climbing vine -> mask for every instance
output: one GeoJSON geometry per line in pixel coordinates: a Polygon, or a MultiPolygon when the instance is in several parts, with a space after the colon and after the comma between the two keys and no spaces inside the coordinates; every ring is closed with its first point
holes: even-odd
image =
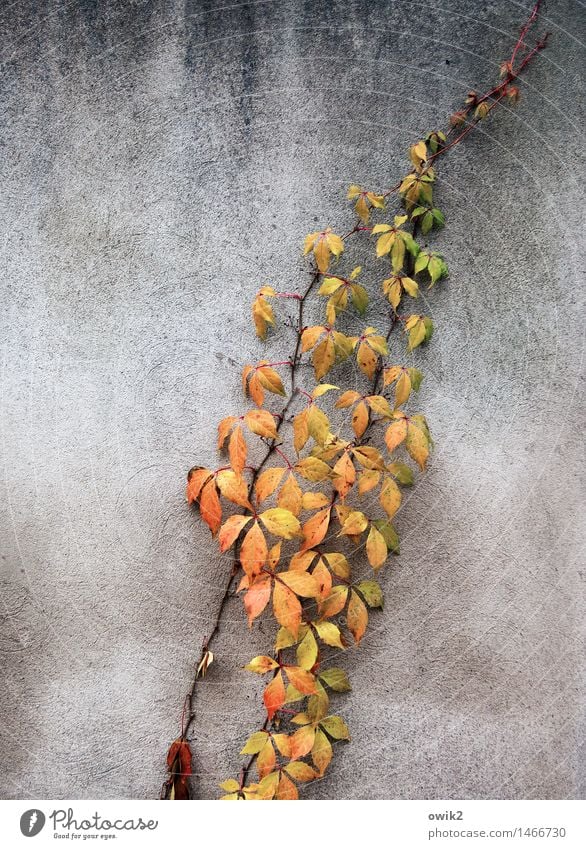
{"type": "Polygon", "coordinates": [[[245,365],[242,375],[243,390],[253,409],[223,419],[218,425],[218,449],[227,455],[227,462],[216,470],[195,466],[188,474],[187,502],[196,506],[222,552],[233,551],[232,567],[211,633],[205,637],[192,685],[184,704],[180,733],[167,752],[168,775],[161,796],[171,799],[190,799],[191,751],[188,737],[194,720],[196,687],[214,659],[211,647],[221,625],[225,604],[235,591],[241,595],[250,627],[270,608],[278,626],[273,650],[250,660],[245,669],[266,679],[263,695],[264,721],[243,744],[240,774],[221,783],[225,799],[296,799],[299,786],[324,776],[333,756],[335,743],[350,740],[347,722],[330,707],[330,700],[351,689],[345,670],[328,664],[328,649],[343,650],[350,640],[358,645],[366,632],[371,610],[383,607],[383,591],[376,577],[390,555],[399,553],[399,537],[392,522],[402,503],[402,489],[414,484],[413,466],[424,471],[433,444],[426,419],[414,402],[423,378],[421,370],[389,352],[392,332],[402,333],[408,353],[431,341],[433,320],[415,309],[422,287],[430,289],[447,277],[446,260],[426,244],[433,230],[444,226],[444,216],[436,204],[437,161],[457,145],[504,100],[514,104],[519,99],[518,76],[546,43],[547,35],[530,48],[524,39],[540,13],[537,1],[507,61],[501,64],[499,82],[484,94],[471,91],[444,131],[432,131],[409,148],[410,170],[394,187],[378,193],[353,184],[348,191],[358,222],[342,236],[328,227],[306,235],[303,251],[310,265],[308,285],[299,292],[283,292],[269,285],[260,289],[251,308],[256,333],[263,341],[279,322],[294,332],[293,348],[286,360],[245,365]],[[379,286],[389,306],[385,327],[365,326],[357,336],[341,330],[343,314],[351,309],[361,318],[369,307],[369,290],[360,266],[348,259],[352,248],[362,239],[362,250],[373,250],[382,271],[379,286]],[[341,363],[354,361],[365,383],[361,390],[326,382],[341,363]],[[352,574],[348,545],[363,546],[375,577],[358,580],[352,574]],[[311,295],[323,303],[323,323],[306,324],[305,309],[311,295]],[[287,398],[278,413],[271,408],[276,396],[287,398]],[[310,361],[315,380],[307,384],[305,363],[310,361]],[[291,316],[280,305],[294,304],[291,316]]]}

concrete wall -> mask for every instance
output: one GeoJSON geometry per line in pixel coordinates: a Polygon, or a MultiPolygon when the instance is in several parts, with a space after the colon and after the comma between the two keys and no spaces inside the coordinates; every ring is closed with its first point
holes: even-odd
{"type": "MultiPolygon", "coordinates": [[[[350,181],[385,188],[405,171],[407,145],[443,122],[469,88],[488,86],[511,48],[528,4],[503,0],[423,2],[262,0],[248,3],[5,0],[1,5],[2,347],[1,647],[6,675],[0,698],[3,797],[155,797],[163,780],[165,748],[177,730],[181,700],[230,566],[183,501],[184,472],[195,462],[215,463],[215,422],[240,407],[239,368],[264,354],[250,327],[248,302],[261,284],[292,288],[306,279],[298,248],[309,228],[353,222],[343,194],[350,181]]],[[[579,579],[580,418],[582,159],[580,98],[584,15],[578,2],[551,0],[545,16],[552,44],[525,76],[520,106],[502,111],[442,163],[438,195],[448,226],[433,243],[446,254],[451,274],[429,297],[437,335],[417,360],[427,375],[420,397],[438,444],[428,473],[420,478],[398,520],[403,553],[385,572],[386,607],[362,647],[341,657],[355,688],[339,705],[354,733],[325,780],[308,789],[310,797],[560,798],[580,796],[579,754],[581,597],[579,579]]],[[[259,684],[238,667],[270,644],[270,621],[247,633],[239,601],[234,601],[216,648],[217,660],[198,700],[194,745],[197,794],[214,798],[218,781],[237,771],[241,742],[260,720],[259,684]]],[[[283,352],[279,338],[268,349],[283,352]]]]}

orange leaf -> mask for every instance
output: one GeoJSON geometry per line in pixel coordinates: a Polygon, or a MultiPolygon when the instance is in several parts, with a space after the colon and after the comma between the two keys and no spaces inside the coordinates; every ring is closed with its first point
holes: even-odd
{"type": "Polygon", "coordinates": [[[282,707],[285,702],[286,694],[282,673],[279,669],[279,671],[265,689],[263,695],[263,700],[267,713],[269,721],[272,720],[276,712],[282,707]]]}
{"type": "Polygon", "coordinates": [[[310,574],[305,571],[293,569],[285,572],[280,572],[277,576],[278,581],[281,581],[298,596],[310,598],[316,598],[319,594],[319,586],[317,580],[310,574]]]}
{"type": "Polygon", "coordinates": [[[299,795],[296,786],[284,772],[281,772],[275,798],[278,800],[295,800],[299,799],[299,795]]]}
{"type": "Polygon", "coordinates": [[[369,412],[367,404],[362,400],[356,407],[353,414],[352,425],[354,432],[357,437],[361,437],[364,433],[368,425],[369,417],[369,412]]]}
{"type": "Polygon", "coordinates": [[[313,570],[312,575],[318,583],[319,593],[317,597],[320,601],[328,597],[331,591],[332,585],[332,578],[330,572],[322,559],[321,558],[313,570]]]}
{"type": "Polygon", "coordinates": [[[212,473],[209,469],[194,467],[189,472],[187,478],[186,497],[189,504],[196,502],[203,486],[212,473]]]}
{"type": "Polygon", "coordinates": [[[291,750],[291,760],[295,760],[299,758],[303,757],[309,753],[313,747],[315,740],[315,729],[310,725],[306,725],[297,730],[290,738],[291,750]]]}
{"type": "Polygon", "coordinates": [[[270,468],[260,474],[255,485],[255,491],[257,504],[259,504],[273,493],[279,484],[285,471],[285,468],[270,468]]]}
{"type": "Polygon", "coordinates": [[[245,414],[244,418],[247,425],[252,432],[262,437],[272,439],[278,438],[274,418],[267,410],[252,410],[245,414]]]}
{"type": "Polygon", "coordinates": [[[221,523],[222,510],[214,480],[210,480],[202,489],[199,502],[201,515],[215,537],[221,523]]]}
{"type": "Polygon", "coordinates": [[[242,530],[252,517],[248,516],[235,515],[228,518],[222,526],[220,530],[219,539],[220,550],[224,552],[232,546],[242,530]]]}
{"type": "Polygon", "coordinates": [[[290,682],[296,690],[304,694],[310,695],[316,693],[316,685],[315,676],[310,672],[298,666],[285,666],[284,668],[290,682]]]}
{"type": "Polygon", "coordinates": [[[333,467],[333,471],[332,482],[333,486],[338,492],[341,498],[344,499],[353,486],[356,478],[356,471],[351,458],[347,452],[344,452],[333,467]]]}
{"type": "Polygon", "coordinates": [[[280,624],[288,630],[297,638],[302,614],[301,605],[296,595],[284,584],[279,582],[275,582],[273,597],[273,609],[275,617],[280,624]]]}
{"type": "Polygon", "coordinates": [[[237,426],[233,431],[229,443],[229,454],[230,464],[237,475],[241,474],[246,463],[247,455],[247,445],[241,427],[237,426]]]}
{"type": "Polygon", "coordinates": [[[234,416],[228,416],[220,421],[218,425],[218,450],[221,450],[228,435],[233,425],[238,419],[234,416]]]}
{"type": "Polygon", "coordinates": [[[250,578],[260,573],[267,560],[268,554],[268,549],[264,535],[257,521],[256,520],[247,533],[240,549],[240,562],[243,569],[250,578]]]}
{"type": "Polygon", "coordinates": [[[263,612],[269,601],[271,593],[272,583],[270,576],[257,578],[247,591],[243,599],[248,618],[249,625],[252,626],[253,621],[263,612]]]}
{"type": "Polygon", "coordinates": [[[222,495],[231,502],[243,507],[252,509],[248,497],[248,488],[244,479],[238,474],[231,470],[222,470],[216,474],[216,483],[222,495]]]}
{"type": "Polygon", "coordinates": [[[297,482],[293,473],[290,473],[280,490],[277,497],[277,503],[279,507],[290,511],[294,516],[298,517],[302,507],[303,492],[297,482]]]}
{"type": "Polygon", "coordinates": [[[315,546],[320,544],[324,538],[328,530],[331,512],[331,507],[318,512],[303,525],[302,529],[304,540],[301,550],[304,551],[315,546]]]}
{"type": "Polygon", "coordinates": [[[388,427],[385,434],[385,441],[389,452],[391,452],[406,439],[407,433],[407,422],[405,418],[400,418],[388,427]]]}
{"type": "Polygon", "coordinates": [[[359,643],[365,633],[368,621],[368,614],[367,609],[362,600],[353,589],[350,593],[350,599],[347,612],[347,624],[349,629],[353,635],[356,643],[359,643]]]}
{"type": "Polygon", "coordinates": [[[320,605],[320,616],[328,618],[337,615],[345,606],[348,594],[348,587],[339,585],[332,588],[330,595],[320,605]]]}

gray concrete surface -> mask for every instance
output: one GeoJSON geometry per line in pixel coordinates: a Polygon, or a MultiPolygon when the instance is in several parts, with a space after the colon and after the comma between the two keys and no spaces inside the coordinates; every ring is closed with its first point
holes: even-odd
{"type": "MultiPolygon", "coordinates": [[[[1,643],[5,676],[1,696],[2,797],[155,797],[164,777],[164,750],[177,729],[181,699],[229,567],[183,501],[184,472],[196,461],[214,463],[215,421],[240,407],[239,368],[264,352],[250,330],[249,301],[261,284],[295,287],[303,277],[299,241],[314,224],[352,222],[343,194],[350,181],[387,187],[405,170],[405,148],[425,131],[440,125],[469,88],[487,86],[513,43],[527,4],[495,0],[486,3],[272,0],[249,2],[5,2],[1,3],[2,352],[1,643]]],[[[452,276],[429,300],[438,327],[432,346],[416,358],[428,375],[419,400],[432,425],[438,448],[397,521],[404,547],[384,576],[387,604],[360,650],[342,657],[355,688],[339,705],[354,733],[325,778],[307,791],[314,798],[574,798],[584,794],[580,768],[581,661],[580,516],[582,445],[580,406],[583,190],[583,9],[578,2],[550,0],[545,15],[552,43],[522,82],[522,102],[497,116],[442,164],[438,196],[449,225],[434,243],[446,254],[452,276]]],[[[241,741],[259,720],[258,687],[239,666],[270,644],[270,622],[248,633],[237,601],[216,647],[217,661],[201,694],[194,737],[196,793],[214,798],[218,781],[237,771],[241,741]]]]}

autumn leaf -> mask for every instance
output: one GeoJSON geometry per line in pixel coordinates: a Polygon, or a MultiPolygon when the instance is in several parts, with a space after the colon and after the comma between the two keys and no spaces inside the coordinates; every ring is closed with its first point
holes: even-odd
{"type": "Polygon", "coordinates": [[[221,526],[219,537],[220,550],[224,552],[231,547],[240,534],[243,529],[252,517],[250,516],[235,515],[228,518],[225,523],[221,526]]]}
{"type": "Polygon", "coordinates": [[[315,740],[316,730],[309,725],[299,728],[291,737],[291,756],[292,760],[296,760],[305,756],[312,750],[315,740]]]}
{"type": "Polygon", "coordinates": [[[343,500],[353,487],[356,477],[356,470],[349,454],[344,452],[333,467],[332,482],[333,486],[339,494],[343,500]]]}
{"type": "Polygon", "coordinates": [[[349,200],[356,200],[354,208],[357,214],[363,223],[368,223],[370,216],[371,207],[382,209],[384,208],[384,195],[374,193],[370,191],[367,191],[356,185],[350,185],[347,196],[349,200]]]}
{"type": "Polygon", "coordinates": [[[199,500],[200,512],[203,519],[211,530],[213,536],[215,536],[221,526],[222,510],[218,495],[215,481],[213,479],[206,483],[202,488],[199,500]]]}
{"type": "Polygon", "coordinates": [[[272,585],[272,580],[270,576],[258,576],[250,586],[245,595],[243,600],[248,619],[249,626],[252,626],[253,621],[264,611],[271,597],[272,585]]]}
{"type": "Polygon", "coordinates": [[[251,578],[260,573],[267,560],[268,554],[268,549],[264,535],[256,519],[253,525],[247,533],[240,548],[240,562],[243,569],[247,575],[251,578]]]}
{"type": "Polygon", "coordinates": [[[405,322],[405,331],[408,332],[408,350],[411,351],[420,345],[430,340],[432,336],[434,327],[430,318],[422,315],[410,315],[405,322]]]}
{"type": "Polygon", "coordinates": [[[391,476],[387,476],[385,479],[380,492],[380,503],[390,519],[393,517],[399,508],[401,503],[401,493],[397,485],[391,476]]]}
{"type": "Polygon", "coordinates": [[[211,478],[212,473],[209,469],[198,467],[194,467],[189,472],[187,478],[186,497],[188,504],[191,504],[198,501],[202,487],[211,478]]]}
{"type": "Polygon", "coordinates": [[[255,409],[245,414],[244,419],[249,429],[255,434],[265,438],[274,439],[278,436],[273,416],[266,410],[255,409]]]}
{"type": "Polygon", "coordinates": [[[275,321],[273,309],[267,299],[276,295],[276,291],[271,287],[265,285],[258,293],[252,305],[252,313],[257,335],[264,340],[266,337],[267,328],[269,324],[274,325],[275,321]]]}
{"type": "Polygon", "coordinates": [[[263,695],[263,700],[269,721],[271,721],[278,710],[282,707],[285,702],[286,694],[282,673],[280,669],[265,689],[263,695]]]}
{"type": "Polygon", "coordinates": [[[257,504],[261,504],[265,500],[275,491],[281,481],[286,468],[270,468],[261,473],[257,478],[254,489],[257,504]]]}
{"type": "Polygon", "coordinates": [[[322,730],[319,728],[315,731],[314,742],[311,752],[311,759],[320,776],[323,776],[333,757],[333,750],[329,740],[322,730]]]}
{"type": "Polygon", "coordinates": [[[296,637],[297,637],[301,620],[302,612],[301,604],[293,591],[281,581],[276,581],[273,593],[273,610],[276,620],[296,637]]]}
{"type": "Polygon", "coordinates": [[[189,787],[189,777],[192,773],[191,763],[192,757],[190,747],[187,741],[182,739],[177,739],[171,745],[168,751],[167,758],[167,765],[169,772],[170,798],[177,800],[185,800],[190,798],[189,787]]]}
{"type": "Polygon", "coordinates": [[[305,479],[312,482],[319,482],[329,477],[332,471],[328,465],[318,458],[309,456],[298,461],[295,466],[295,470],[305,479]]]}
{"type": "Polygon", "coordinates": [[[316,692],[316,683],[315,676],[307,670],[297,666],[287,665],[283,667],[291,684],[301,693],[308,695],[312,694],[316,692]]]}
{"type": "Polygon", "coordinates": [[[311,233],[305,238],[304,247],[304,255],[313,252],[318,271],[323,272],[327,271],[330,261],[332,255],[338,258],[345,248],[342,239],[333,233],[330,227],[324,230],[311,233]]]}
{"type": "Polygon", "coordinates": [[[310,671],[316,662],[318,655],[318,646],[312,629],[308,628],[306,634],[300,642],[297,647],[296,653],[298,665],[302,668],[310,671]]]}
{"type": "Polygon", "coordinates": [[[216,483],[223,497],[232,502],[238,505],[252,510],[248,497],[248,488],[244,479],[233,471],[229,470],[221,470],[216,475],[216,483]]]}
{"type": "Polygon", "coordinates": [[[244,668],[249,671],[251,671],[261,675],[266,674],[267,672],[278,668],[279,664],[275,660],[268,656],[257,656],[250,661],[244,668]]]}
{"type": "Polygon", "coordinates": [[[297,482],[293,473],[290,473],[280,490],[277,497],[277,503],[279,507],[290,512],[297,518],[302,510],[303,495],[302,491],[297,482]]]}
{"type": "Polygon", "coordinates": [[[240,426],[236,426],[232,432],[230,439],[228,452],[231,466],[236,474],[241,474],[246,463],[247,455],[247,447],[245,439],[240,426]]]}
{"type": "Polygon", "coordinates": [[[270,533],[285,539],[291,539],[300,534],[301,526],[297,518],[289,510],[278,507],[269,509],[258,515],[259,519],[270,533]]]}
{"type": "Polygon", "coordinates": [[[304,551],[320,544],[326,535],[329,526],[331,511],[329,508],[319,511],[303,525],[302,529],[304,541],[301,550],[304,551]]]}
{"type": "Polygon", "coordinates": [[[298,569],[278,573],[277,580],[283,583],[298,596],[310,598],[316,598],[319,594],[319,586],[315,578],[306,572],[298,569]]]}
{"type": "Polygon", "coordinates": [[[353,636],[356,643],[360,642],[365,633],[368,621],[368,614],[367,609],[359,595],[354,590],[350,590],[350,595],[347,613],[347,625],[353,636]]]}
{"type": "Polygon", "coordinates": [[[367,557],[370,564],[374,569],[379,569],[384,563],[388,554],[387,547],[384,538],[374,525],[371,525],[367,539],[366,546],[367,557]]]}
{"type": "Polygon", "coordinates": [[[320,722],[320,727],[326,731],[334,740],[350,740],[349,730],[345,722],[338,716],[329,716],[323,718],[320,722]]]}

